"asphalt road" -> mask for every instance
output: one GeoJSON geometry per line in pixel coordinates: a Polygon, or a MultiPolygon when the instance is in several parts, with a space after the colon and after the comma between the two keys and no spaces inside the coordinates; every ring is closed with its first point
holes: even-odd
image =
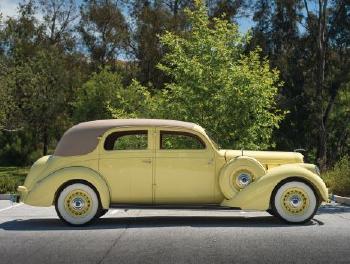
{"type": "Polygon", "coordinates": [[[0,201],[0,263],[190,263],[350,263],[350,207],[334,206],[323,206],[315,217],[309,224],[301,226],[287,225],[264,212],[218,211],[148,210],[132,210],[126,211],[113,209],[95,224],[85,227],[77,228],[64,225],[57,217],[53,207],[47,208],[39,208],[18,204],[11,205],[6,201],[0,201]]]}

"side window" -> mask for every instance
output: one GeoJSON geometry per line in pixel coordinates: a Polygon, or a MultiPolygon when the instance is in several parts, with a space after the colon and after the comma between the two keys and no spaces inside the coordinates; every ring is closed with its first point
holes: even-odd
{"type": "Polygon", "coordinates": [[[160,131],[160,148],[163,149],[169,150],[184,149],[205,149],[205,143],[196,135],[189,133],[185,132],[167,131],[160,131]]]}
{"type": "Polygon", "coordinates": [[[107,137],[104,143],[104,149],[108,151],[117,150],[142,150],[147,149],[148,145],[148,139],[147,130],[139,130],[135,131],[130,131],[114,132],[107,136],[107,137]]]}

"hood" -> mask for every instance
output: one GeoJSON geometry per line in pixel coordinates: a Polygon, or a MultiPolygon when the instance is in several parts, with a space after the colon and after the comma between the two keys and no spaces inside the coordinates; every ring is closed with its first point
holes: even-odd
{"type": "MultiPolygon", "coordinates": [[[[249,151],[243,150],[243,155],[246,156],[252,157],[256,159],[263,165],[267,168],[272,167],[278,166],[283,164],[298,163],[303,163],[303,156],[301,153],[295,152],[289,152],[267,151],[249,151]]],[[[242,150],[225,150],[225,157],[226,161],[228,161],[235,157],[240,156],[242,156],[242,150]]]]}

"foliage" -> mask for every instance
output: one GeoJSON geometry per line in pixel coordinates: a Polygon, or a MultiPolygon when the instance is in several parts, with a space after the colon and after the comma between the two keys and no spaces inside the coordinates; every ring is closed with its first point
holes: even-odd
{"type": "Polygon", "coordinates": [[[350,1],[327,1],[321,0],[316,2],[295,0],[289,1],[278,1],[256,0],[253,4],[255,25],[253,29],[253,38],[247,50],[260,46],[272,65],[280,70],[284,85],[280,92],[279,99],[279,106],[290,112],[282,122],[280,128],[274,135],[278,147],[287,150],[298,148],[304,148],[308,150],[308,158],[313,162],[318,162],[321,168],[332,165],[341,156],[350,152],[350,147],[347,134],[350,128],[349,120],[350,116],[344,103],[344,93],[348,93],[350,80],[349,70],[350,62],[349,46],[350,40],[349,28],[350,16],[350,1]],[[337,112],[343,113],[337,118],[337,112]]]}
{"type": "Polygon", "coordinates": [[[151,87],[154,90],[159,90],[164,87],[164,83],[167,79],[165,74],[156,67],[162,58],[165,51],[159,40],[158,36],[164,34],[167,29],[173,32],[182,32],[187,24],[187,21],[183,11],[185,7],[190,7],[192,1],[184,0],[186,1],[168,1],[172,4],[168,4],[164,1],[133,1],[135,2],[132,6],[132,14],[137,26],[134,34],[133,35],[133,41],[135,44],[135,56],[137,60],[138,68],[137,77],[141,84],[151,87]]]}
{"type": "Polygon", "coordinates": [[[350,155],[349,147],[350,145],[350,82],[349,82],[346,89],[342,89],[335,100],[333,110],[329,118],[330,120],[330,128],[333,133],[329,133],[329,146],[333,151],[329,153],[328,157],[332,160],[338,160],[342,157],[346,155],[350,155]]]}
{"type": "Polygon", "coordinates": [[[186,133],[179,133],[169,132],[171,133],[162,132],[161,135],[161,148],[164,149],[201,149],[205,147],[201,140],[191,135],[187,135],[186,133]]]}
{"type": "Polygon", "coordinates": [[[99,66],[103,66],[109,63],[113,65],[117,57],[121,50],[126,48],[129,38],[128,26],[122,13],[116,1],[108,0],[87,0],[81,7],[81,18],[78,29],[88,50],[95,69],[99,66]]]}
{"type": "Polygon", "coordinates": [[[75,119],[78,121],[82,121],[98,119],[119,118],[146,117],[151,110],[150,109],[152,105],[150,93],[136,81],[133,81],[128,87],[124,87],[121,81],[121,76],[117,73],[112,73],[108,67],[103,69],[98,73],[93,74],[90,80],[87,81],[78,92],[77,101],[75,104],[76,109],[75,114],[75,119]]]}
{"type": "Polygon", "coordinates": [[[0,132],[0,166],[9,166],[11,165],[16,166],[31,165],[35,161],[42,155],[42,151],[38,148],[36,144],[37,140],[34,134],[29,131],[21,130],[16,132],[12,132],[6,131],[0,132]]]}
{"type": "Polygon", "coordinates": [[[221,144],[226,147],[266,149],[276,143],[276,149],[287,150],[306,148],[309,162],[319,161],[330,168],[341,157],[350,153],[350,113],[349,109],[350,73],[350,30],[350,1],[329,1],[321,0],[317,2],[293,0],[289,1],[245,0],[221,1],[166,0],[130,1],[108,0],[23,0],[18,6],[17,15],[10,17],[0,9],[0,46],[0,164],[27,165],[38,156],[53,149],[65,130],[74,123],[99,118],[146,117],[155,118],[172,118],[194,121],[213,131],[215,138],[222,138],[221,144]],[[243,37],[238,32],[236,24],[245,21],[245,14],[253,14],[254,24],[249,37],[243,37]],[[206,2],[208,9],[200,13],[195,5],[206,2]],[[277,78],[277,72],[270,69],[278,69],[283,86],[277,78]],[[106,71],[99,77],[95,76],[101,71],[106,71]],[[290,112],[281,120],[286,111],[290,112]]]}
{"type": "Polygon", "coordinates": [[[77,11],[76,0],[37,0],[38,4],[38,8],[41,12],[43,17],[42,27],[46,29],[44,31],[45,37],[45,41],[49,44],[53,44],[57,47],[67,50],[72,51],[75,47],[76,43],[76,39],[74,35],[75,26],[74,25],[78,17],[77,11]]]}
{"type": "Polygon", "coordinates": [[[0,167],[0,192],[1,194],[6,193],[17,193],[17,188],[19,185],[23,185],[25,177],[26,176],[28,172],[28,168],[14,167],[0,167]]]}
{"type": "Polygon", "coordinates": [[[83,84],[82,88],[78,90],[77,98],[75,104],[75,119],[78,121],[85,121],[91,119],[105,119],[110,117],[108,110],[108,106],[111,102],[116,100],[118,92],[122,87],[120,75],[109,72],[107,69],[103,69],[100,73],[93,73],[91,78],[87,82],[83,84]]]}
{"type": "Polygon", "coordinates": [[[3,76],[6,86],[11,97],[11,102],[17,106],[12,109],[11,118],[15,118],[24,129],[29,127],[36,133],[38,138],[41,138],[44,144],[43,154],[46,156],[50,134],[50,130],[54,130],[60,117],[66,113],[61,109],[64,109],[69,97],[70,87],[68,83],[70,73],[66,67],[64,61],[55,50],[49,51],[45,50],[41,50],[31,59],[24,63],[20,63],[9,69],[7,74],[3,76]]]}
{"type": "Polygon", "coordinates": [[[339,160],[334,166],[332,169],[324,173],[322,176],[331,193],[338,195],[342,195],[346,196],[350,195],[350,158],[349,156],[345,156],[339,160]]]}
{"type": "Polygon", "coordinates": [[[278,71],[270,69],[268,61],[259,57],[259,50],[255,50],[247,54],[243,54],[248,39],[240,34],[236,25],[230,23],[225,20],[216,18],[211,22],[204,6],[200,5],[196,11],[187,10],[191,29],[185,37],[168,32],[161,37],[161,41],[169,50],[159,68],[171,76],[174,82],[166,84],[166,89],[163,93],[163,105],[160,106],[165,117],[183,120],[193,121],[211,130],[222,146],[229,147],[241,147],[259,149],[271,146],[271,136],[273,129],[277,127],[284,114],[276,108],[275,101],[279,86],[278,71]]]}

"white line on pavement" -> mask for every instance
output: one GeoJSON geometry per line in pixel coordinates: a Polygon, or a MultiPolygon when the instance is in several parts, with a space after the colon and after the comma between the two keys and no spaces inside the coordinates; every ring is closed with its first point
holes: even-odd
{"type": "Polygon", "coordinates": [[[111,215],[115,214],[121,210],[111,210],[109,213],[109,215],[111,215]]]}
{"type": "Polygon", "coordinates": [[[13,208],[24,204],[22,203],[21,203],[11,206],[1,209],[0,208],[0,212],[13,208]]]}

